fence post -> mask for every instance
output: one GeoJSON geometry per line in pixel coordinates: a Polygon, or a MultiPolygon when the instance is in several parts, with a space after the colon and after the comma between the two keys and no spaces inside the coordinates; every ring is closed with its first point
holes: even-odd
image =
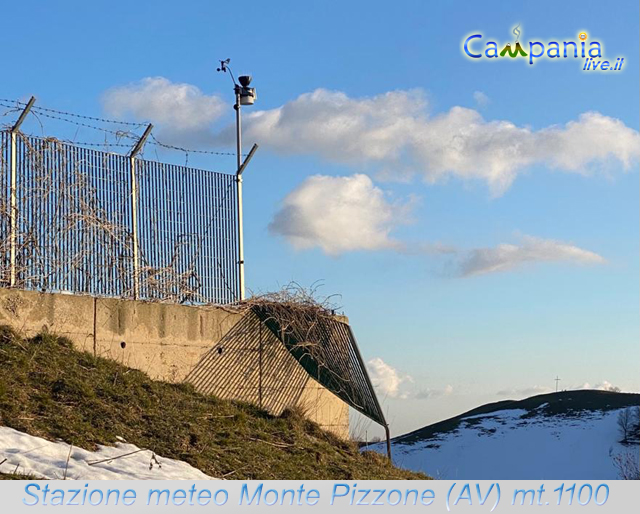
{"type": "Polygon", "coordinates": [[[136,170],[135,168],[136,162],[136,156],[141,150],[153,128],[153,124],[149,124],[144,133],[138,141],[129,155],[130,162],[131,182],[131,209],[132,231],[133,259],[133,299],[139,299],[139,250],[138,231],[137,202],[138,196],[136,170]]]}
{"type": "Polygon", "coordinates": [[[361,354],[354,334],[350,325],[346,324],[354,352],[357,360],[363,373],[365,380],[373,399],[380,418],[377,422],[382,425],[385,430],[387,452],[387,456],[390,461],[392,460],[391,439],[389,426],[384,416],[384,414],[376,394],[365,364],[361,354]]]}
{"type": "Polygon", "coordinates": [[[32,96],[16,122],[12,127],[10,131],[11,146],[10,153],[10,287],[16,286],[17,276],[16,264],[17,254],[17,239],[18,223],[17,216],[18,212],[17,201],[17,136],[19,129],[36,100],[35,97],[32,96]]]}

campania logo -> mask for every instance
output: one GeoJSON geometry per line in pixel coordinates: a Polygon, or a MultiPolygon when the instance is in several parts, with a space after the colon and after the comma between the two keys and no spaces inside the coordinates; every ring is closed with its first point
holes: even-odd
{"type": "Polygon", "coordinates": [[[587,71],[621,71],[624,63],[624,57],[618,57],[612,62],[603,58],[603,46],[601,42],[589,39],[587,32],[580,32],[575,40],[558,41],[550,40],[546,41],[538,40],[532,40],[527,43],[520,43],[520,37],[522,32],[518,24],[512,31],[516,41],[503,44],[486,38],[480,33],[474,33],[464,39],[463,46],[464,55],[471,59],[496,59],[501,58],[518,59],[525,58],[531,66],[536,60],[544,58],[553,60],[576,59],[584,60],[582,70],[587,71]]]}

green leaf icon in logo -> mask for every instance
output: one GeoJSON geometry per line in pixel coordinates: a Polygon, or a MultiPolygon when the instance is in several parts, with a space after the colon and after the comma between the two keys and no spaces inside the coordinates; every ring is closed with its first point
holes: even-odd
{"type": "Polygon", "coordinates": [[[503,57],[508,53],[511,58],[514,58],[518,56],[518,54],[522,56],[526,56],[528,55],[523,49],[519,42],[517,42],[514,50],[511,49],[511,45],[507,44],[501,52],[499,55],[503,57]]]}

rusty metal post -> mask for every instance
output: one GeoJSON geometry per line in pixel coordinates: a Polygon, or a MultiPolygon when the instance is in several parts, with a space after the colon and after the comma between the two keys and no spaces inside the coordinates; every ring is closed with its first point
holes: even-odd
{"type": "Polygon", "coordinates": [[[384,429],[385,427],[386,440],[387,454],[389,461],[392,461],[391,445],[390,438],[390,430],[388,424],[385,424],[384,429]]]}
{"type": "Polygon", "coordinates": [[[349,324],[345,324],[352,341],[354,342],[353,346],[354,352],[363,373],[366,382],[372,395],[377,410],[381,418],[382,423],[379,423],[384,427],[385,431],[387,444],[387,455],[390,461],[392,460],[392,456],[390,438],[390,430],[385,418],[374,388],[368,373],[354,334],[349,324]]]}

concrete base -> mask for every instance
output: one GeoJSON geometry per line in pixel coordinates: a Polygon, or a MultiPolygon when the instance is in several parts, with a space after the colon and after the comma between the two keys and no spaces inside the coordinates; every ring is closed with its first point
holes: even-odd
{"type": "Polygon", "coordinates": [[[67,337],[81,350],[115,360],[127,366],[144,371],[152,378],[172,382],[188,381],[194,384],[198,390],[224,398],[256,403],[277,416],[287,407],[301,408],[311,420],[342,437],[348,437],[349,425],[348,406],[307,374],[276,337],[251,312],[240,314],[217,307],[198,307],[65,294],[51,294],[0,288],[0,324],[9,325],[28,338],[45,330],[67,337]]]}

